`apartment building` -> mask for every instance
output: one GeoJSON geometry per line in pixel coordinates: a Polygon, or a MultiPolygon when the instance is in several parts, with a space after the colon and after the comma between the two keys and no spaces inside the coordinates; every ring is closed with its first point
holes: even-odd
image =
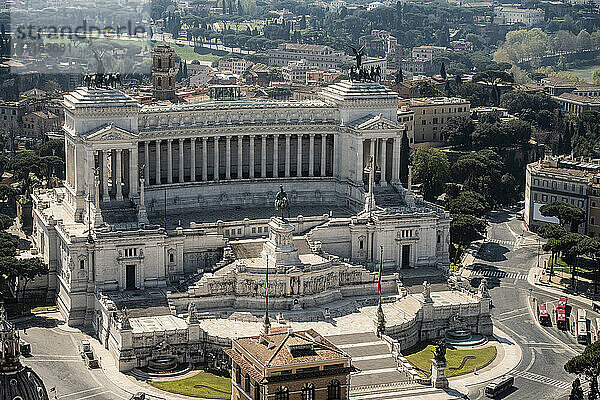
{"type": "Polygon", "coordinates": [[[268,55],[268,65],[278,67],[287,66],[290,61],[296,61],[305,60],[306,64],[321,69],[332,69],[339,68],[346,59],[344,52],[335,50],[329,46],[321,45],[286,43],[282,43],[277,49],[269,50],[268,55]]]}
{"type": "Polygon", "coordinates": [[[541,9],[524,9],[513,7],[498,7],[494,9],[495,16],[494,21],[495,23],[504,25],[523,24],[529,27],[535,25],[540,24],[544,22],[544,11],[541,9]]]}
{"type": "Polygon", "coordinates": [[[218,68],[220,72],[227,71],[239,76],[242,76],[254,63],[248,60],[241,58],[230,58],[228,59],[220,59],[218,64],[218,68]]]}
{"type": "Polygon", "coordinates": [[[232,399],[247,400],[275,399],[282,400],[310,399],[347,400],[349,396],[351,364],[351,357],[313,330],[295,332],[288,328],[275,331],[271,329],[270,333],[257,336],[233,339],[232,348],[224,350],[232,360],[232,399]]]}
{"type": "Polygon", "coordinates": [[[55,132],[60,130],[60,117],[48,111],[36,111],[23,116],[23,131],[25,136],[33,138],[40,138],[48,132],[55,132]]]}
{"type": "Polygon", "coordinates": [[[588,224],[588,234],[592,236],[600,236],[600,174],[596,174],[598,175],[593,176],[591,186],[589,189],[589,201],[588,224]]]}
{"type": "Polygon", "coordinates": [[[557,201],[562,201],[580,208],[586,212],[586,222],[579,226],[579,233],[598,232],[600,204],[599,187],[595,187],[595,182],[600,182],[600,164],[597,160],[593,162],[573,159],[574,158],[560,157],[549,157],[527,165],[526,171],[524,220],[529,229],[534,230],[546,223],[559,223],[558,219],[553,217],[545,217],[540,213],[540,209],[543,205],[557,201]],[[596,188],[596,195],[593,194],[596,188]]]}
{"type": "Polygon", "coordinates": [[[436,97],[434,98],[414,98],[401,100],[398,104],[414,112],[414,143],[441,143],[444,139],[441,132],[448,123],[448,120],[454,117],[470,116],[470,101],[455,97],[436,97]]]}
{"type": "Polygon", "coordinates": [[[447,48],[446,47],[425,45],[423,46],[417,46],[412,49],[412,58],[419,60],[425,60],[430,62],[436,57],[446,52],[447,48]]]}

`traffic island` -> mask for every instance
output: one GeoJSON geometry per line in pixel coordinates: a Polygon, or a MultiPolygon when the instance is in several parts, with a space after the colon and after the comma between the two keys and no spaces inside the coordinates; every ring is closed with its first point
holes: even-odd
{"type": "Polygon", "coordinates": [[[192,376],[182,379],[162,381],[158,381],[148,382],[155,388],[172,393],[201,398],[212,399],[231,399],[231,378],[217,375],[205,371],[201,371],[192,376]]]}
{"type": "MultiPolygon", "coordinates": [[[[490,364],[496,358],[497,350],[495,346],[492,345],[481,348],[475,349],[464,349],[448,348],[446,355],[446,377],[458,376],[472,372],[475,370],[479,370],[490,364]]],[[[424,343],[402,352],[404,356],[415,369],[428,378],[431,374],[432,357],[434,357],[435,345],[424,343]]]]}

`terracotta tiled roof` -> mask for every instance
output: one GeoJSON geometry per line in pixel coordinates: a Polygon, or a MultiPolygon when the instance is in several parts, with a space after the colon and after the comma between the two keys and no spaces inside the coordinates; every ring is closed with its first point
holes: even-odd
{"type": "Polygon", "coordinates": [[[350,357],[345,353],[339,349],[316,332],[311,329],[306,331],[277,333],[237,339],[236,342],[263,365],[269,367],[329,360],[344,359],[350,357]]]}

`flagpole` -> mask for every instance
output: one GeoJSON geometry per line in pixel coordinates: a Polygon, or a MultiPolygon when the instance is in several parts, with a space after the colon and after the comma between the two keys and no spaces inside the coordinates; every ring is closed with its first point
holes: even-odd
{"type": "Polygon", "coordinates": [[[269,334],[270,326],[270,322],[268,314],[268,289],[269,291],[268,284],[269,260],[268,257],[266,257],[266,265],[265,284],[264,282],[265,288],[265,303],[266,309],[265,316],[263,324],[263,328],[264,334],[269,334]]]}
{"type": "Polygon", "coordinates": [[[378,290],[379,298],[377,312],[377,335],[380,336],[385,333],[385,318],[382,306],[382,280],[383,258],[383,246],[380,246],[380,263],[378,281],[378,290]]]}

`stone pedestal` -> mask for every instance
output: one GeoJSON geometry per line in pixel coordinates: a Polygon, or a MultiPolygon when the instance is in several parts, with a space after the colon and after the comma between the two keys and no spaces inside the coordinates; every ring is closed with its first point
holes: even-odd
{"type": "Polygon", "coordinates": [[[437,361],[436,359],[432,359],[431,372],[431,381],[432,387],[437,388],[448,388],[448,380],[446,374],[447,365],[446,361],[437,361]]]}
{"type": "Polygon", "coordinates": [[[277,217],[272,217],[269,223],[269,239],[264,243],[262,253],[263,257],[267,259],[270,267],[283,266],[296,266],[301,264],[298,254],[298,252],[293,243],[293,236],[294,226],[281,218],[277,217]]]}

